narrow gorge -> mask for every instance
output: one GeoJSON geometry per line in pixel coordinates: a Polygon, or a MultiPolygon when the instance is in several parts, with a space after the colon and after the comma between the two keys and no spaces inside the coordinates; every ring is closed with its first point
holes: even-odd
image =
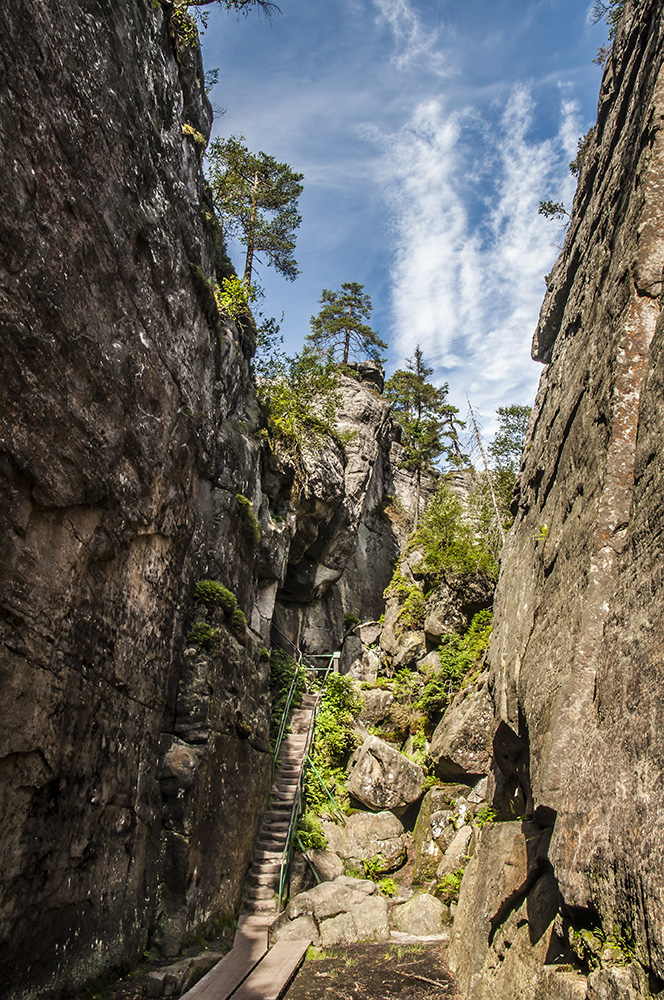
{"type": "Polygon", "coordinates": [[[343,826],[324,816],[318,829],[328,846],[295,853],[288,905],[274,925],[273,939],[304,936],[320,947],[352,939],[362,922],[367,939],[387,940],[393,931],[449,939],[449,962],[464,1000],[643,1000],[664,993],[663,712],[657,684],[664,665],[662,590],[662,283],[664,279],[664,13],[658,0],[627,0],[604,70],[596,126],[587,147],[564,246],[548,282],[532,355],[543,367],[512,503],[513,524],[500,555],[478,542],[483,475],[469,466],[415,474],[384,388],[384,372],[373,360],[348,365],[338,374],[336,425],[314,436],[287,440],[271,432],[253,368],[258,330],[250,315],[234,319],[220,305],[216,284],[232,274],[201,162],[213,119],[199,47],[184,43],[167,0],[19,0],[0,11],[0,108],[5,205],[0,212],[0,305],[3,387],[0,409],[0,669],[4,710],[0,741],[0,997],[10,1000],[77,998],[102,976],[111,978],[146,956],[165,966],[236,919],[274,779],[275,666],[281,651],[308,664],[339,651],[349,715],[334,791],[351,809],[343,826]],[[464,555],[438,563],[442,522],[464,526],[464,555]]]}

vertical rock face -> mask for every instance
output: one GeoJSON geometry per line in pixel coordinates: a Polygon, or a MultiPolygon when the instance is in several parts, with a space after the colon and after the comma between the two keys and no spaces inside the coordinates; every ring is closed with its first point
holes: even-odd
{"type": "Polygon", "coordinates": [[[555,823],[549,854],[567,915],[634,940],[638,959],[657,975],[664,976],[664,840],[660,818],[664,802],[664,704],[660,693],[664,646],[662,456],[664,436],[661,296],[664,259],[664,21],[660,2],[628,2],[602,82],[597,128],[580,177],[572,221],[562,255],[554,268],[534,342],[534,356],[545,363],[521,469],[517,517],[504,553],[491,654],[491,685],[499,723],[494,759],[500,803],[507,807],[507,792],[522,800],[514,814],[533,811],[555,823]]]}
{"type": "Polygon", "coordinates": [[[160,7],[138,0],[113,5],[90,0],[20,0],[0,13],[0,131],[5,169],[0,224],[0,309],[3,386],[0,420],[0,643],[3,720],[0,735],[0,976],[13,997],[43,983],[80,979],[142,949],[150,932],[159,929],[167,950],[176,950],[187,933],[234,905],[268,777],[266,683],[255,637],[240,643],[225,632],[223,653],[196,664],[199,704],[195,707],[182,637],[190,626],[193,583],[202,576],[222,579],[249,613],[259,574],[255,548],[245,540],[236,494],[257,496],[258,448],[233,421],[252,422],[246,395],[247,365],[237,329],[220,324],[207,282],[214,256],[196,142],[183,134],[183,125],[207,135],[211,119],[197,51],[176,46],[160,7]],[[246,833],[205,869],[200,858],[238,826],[246,833]],[[206,716],[206,729],[193,732],[185,721],[192,712],[206,716]]]}
{"type": "Polygon", "coordinates": [[[301,480],[256,437],[259,415],[249,376],[250,335],[220,317],[212,291],[217,254],[199,151],[212,122],[198,51],[176,40],[161,5],[144,0],[19,0],[0,12],[0,139],[5,168],[0,226],[0,311],[3,390],[0,406],[0,679],[3,695],[0,766],[0,993],[15,1000],[47,988],[69,987],[141,952],[149,940],[169,955],[236,906],[270,781],[268,665],[265,650],[278,587],[297,605],[293,637],[305,634],[299,614],[308,602],[327,603],[313,630],[325,630],[324,649],[337,647],[345,610],[375,616],[398,549],[398,527],[378,509],[394,493],[408,506],[409,477],[398,469],[398,434],[377,391],[378,373],[365,371],[365,383],[344,378],[341,429],[350,432],[344,446],[332,440],[305,458],[301,480]],[[212,578],[231,590],[250,628],[213,604],[193,600],[195,583],[212,578]],[[209,644],[187,641],[192,624],[212,630],[209,644]]]}

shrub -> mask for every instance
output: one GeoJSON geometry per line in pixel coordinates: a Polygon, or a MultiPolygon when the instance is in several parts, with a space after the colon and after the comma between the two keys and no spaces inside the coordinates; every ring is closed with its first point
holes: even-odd
{"type": "Polygon", "coordinates": [[[232,591],[216,581],[212,580],[201,580],[194,587],[194,598],[210,607],[219,607],[223,612],[231,631],[239,642],[246,643],[246,635],[247,623],[245,615],[238,606],[237,599],[232,591]]]}
{"type": "Polygon", "coordinates": [[[242,494],[236,494],[236,500],[240,508],[244,533],[246,537],[257,545],[260,543],[261,537],[260,526],[254,510],[252,502],[247,497],[242,494]]]}
{"type": "MultiPolygon", "coordinates": [[[[351,679],[340,674],[331,674],[328,679],[321,700],[320,710],[316,720],[314,743],[311,754],[314,764],[326,786],[341,808],[349,808],[349,801],[346,785],[347,776],[343,763],[347,754],[357,746],[358,740],[353,730],[353,720],[362,708],[362,696],[356,691],[351,679]]],[[[331,802],[311,769],[307,774],[306,785],[307,810],[318,814],[331,811],[331,802]]]]}
{"type": "Polygon", "coordinates": [[[462,866],[454,871],[445,875],[436,887],[436,896],[444,902],[448,904],[457,900],[459,894],[461,883],[465,869],[462,866]]]}
{"type": "Polygon", "coordinates": [[[485,825],[492,825],[497,820],[497,814],[495,810],[487,805],[483,805],[475,817],[475,823],[480,829],[485,825]]]}
{"type": "Polygon", "coordinates": [[[197,645],[210,652],[215,653],[219,651],[220,645],[220,630],[212,626],[205,622],[197,622],[191,629],[187,637],[188,642],[197,645]]]}
{"type": "Polygon", "coordinates": [[[398,884],[390,877],[385,877],[377,880],[377,884],[381,892],[386,895],[391,897],[395,895],[398,890],[398,884]]]}
{"type": "Polygon", "coordinates": [[[317,849],[325,850],[329,844],[324,834],[320,820],[316,815],[306,812],[300,818],[298,823],[297,832],[301,845],[304,850],[317,849]]]}

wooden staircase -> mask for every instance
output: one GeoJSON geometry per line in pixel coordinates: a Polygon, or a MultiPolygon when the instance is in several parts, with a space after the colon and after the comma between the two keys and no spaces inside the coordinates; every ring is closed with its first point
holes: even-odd
{"type": "Polygon", "coordinates": [[[316,694],[305,693],[302,699],[301,707],[293,711],[291,718],[291,732],[284,737],[279,757],[277,779],[271,790],[272,805],[266,812],[247,877],[240,910],[241,914],[262,914],[274,917],[278,911],[278,894],[281,863],[304,762],[308,732],[316,704],[316,694]]]}
{"type": "Polygon", "coordinates": [[[278,893],[282,859],[305,759],[309,731],[318,695],[305,693],[300,707],[292,712],[290,727],[291,732],[284,737],[279,754],[277,777],[271,792],[271,804],[266,812],[246,880],[240,908],[239,922],[232,949],[222,960],[183,996],[182,1000],[259,1000],[276,1000],[283,993],[304,957],[309,941],[281,942],[268,951],[268,930],[278,911],[278,893]]]}

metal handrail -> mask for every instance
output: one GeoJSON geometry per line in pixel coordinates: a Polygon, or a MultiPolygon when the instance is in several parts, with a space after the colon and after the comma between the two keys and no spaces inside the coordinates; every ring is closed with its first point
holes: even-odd
{"type": "Polygon", "coordinates": [[[303,666],[298,662],[288,691],[275,744],[273,755],[273,761],[277,760],[282,741],[285,734],[290,708],[294,698],[297,684],[300,678],[300,672],[303,666]]]}
{"type": "Polygon", "coordinates": [[[309,753],[313,742],[315,722],[318,714],[321,698],[327,678],[334,663],[339,657],[339,653],[333,653],[330,657],[316,701],[306,736],[303,757],[303,765],[301,769],[287,833],[285,846],[281,856],[278,895],[278,906],[281,908],[287,874],[293,850],[293,839],[301,809],[304,781],[309,753]]]}

